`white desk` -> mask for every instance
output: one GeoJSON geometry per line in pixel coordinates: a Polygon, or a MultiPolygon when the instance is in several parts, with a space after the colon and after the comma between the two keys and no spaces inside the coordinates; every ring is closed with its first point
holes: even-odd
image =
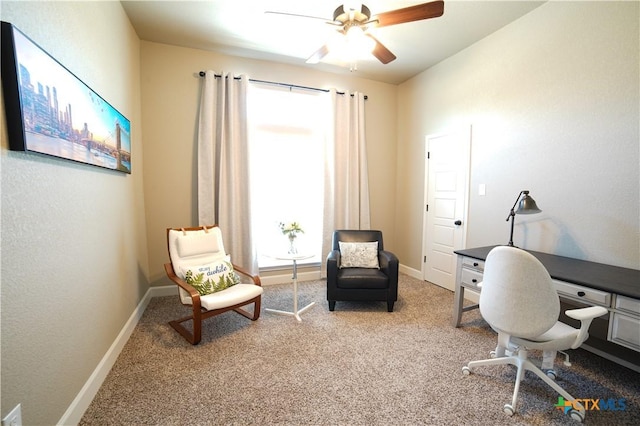
{"type": "Polygon", "coordinates": [[[294,291],[293,298],[293,312],[279,310],[267,308],[264,310],[278,314],[293,316],[299,321],[302,321],[300,314],[301,314],[313,306],[316,302],[312,302],[301,309],[298,309],[297,280],[297,261],[311,258],[314,255],[289,254],[284,255],[275,255],[270,257],[280,260],[285,260],[292,261],[293,265],[293,272],[292,279],[294,291]]]}

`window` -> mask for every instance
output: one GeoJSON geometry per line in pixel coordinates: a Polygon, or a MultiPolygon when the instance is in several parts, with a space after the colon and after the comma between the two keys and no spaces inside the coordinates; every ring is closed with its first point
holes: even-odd
{"type": "Polygon", "coordinates": [[[316,263],[320,261],[322,247],[324,154],[326,101],[322,93],[302,91],[295,92],[275,86],[262,86],[254,84],[249,92],[249,139],[251,158],[252,214],[260,268],[274,267],[284,263],[268,256],[280,253],[287,253],[289,242],[278,226],[281,222],[285,223],[298,222],[304,231],[296,240],[297,251],[314,255],[307,263],[316,263]]]}

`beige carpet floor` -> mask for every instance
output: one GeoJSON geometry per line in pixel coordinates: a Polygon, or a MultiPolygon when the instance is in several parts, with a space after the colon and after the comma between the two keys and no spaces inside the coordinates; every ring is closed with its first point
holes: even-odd
{"type": "MultiPolygon", "coordinates": [[[[290,284],[265,286],[261,318],[254,323],[232,312],[207,320],[203,329],[203,341],[197,346],[190,345],[166,323],[187,313],[176,297],[159,297],[152,300],[108,376],[81,421],[82,425],[486,425],[541,425],[578,424],[554,407],[559,396],[536,377],[528,373],[522,384],[516,414],[509,418],[501,410],[511,399],[515,369],[511,367],[483,367],[467,377],[460,370],[468,361],[486,358],[496,344],[495,335],[475,310],[464,314],[462,328],[451,327],[453,295],[450,291],[401,274],[398,300],[393,313],[386,312],[386,303],[337,303],[335,312],[329,312],[326,300],[326,284],[322,281],[300,282],[300,306],[315,301],[316,305],[301,315],[304,321],[264,311],[265,308],[292,310],[292,288],[290,284]]],[[[572,367],[564,367],[558,358],[559,383],[576,398],[625,400],[625,410],[587,411],[586,425],[640,425],[640,374],[583,350],[570,351],[572,367]]]]}

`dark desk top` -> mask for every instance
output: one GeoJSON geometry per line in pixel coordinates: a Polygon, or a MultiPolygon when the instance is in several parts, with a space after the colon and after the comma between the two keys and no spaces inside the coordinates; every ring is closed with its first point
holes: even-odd
{"type": "MultiPolygon", "coordinates": [[[[640,270],[619,267],[534,251],[526,250],[537,258],[545,267],[552,278],[559,280],[634,298],[640,300],[640,270]]],[[[485,261],[489,251],[497,246],[488,246],[454,251],[453,253],[485,261]]]]}

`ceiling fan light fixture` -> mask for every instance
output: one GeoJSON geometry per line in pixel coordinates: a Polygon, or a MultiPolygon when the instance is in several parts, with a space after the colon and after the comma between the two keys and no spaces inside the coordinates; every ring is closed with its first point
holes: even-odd
{"type": "MultiPolygon", "coordinates": [[[[370,31],[376,28],[440,17],[444,12],[444,0],[435,0],[424,3],[376,14],[373,20],[370,9],[359,1],[343,0],[343,3],[334,10],[332,21],[325,22],[339,28],[334,34],[334,39],[330,40],[311,55],[306,62],[312,64],[318,63],[328,54],[343,61],[351,63],[351,70],[357,70],[357,60],[372,55],[383,64],[387,64],[395,60],[396,56],[383,44],[377,40],[375,35],[370,31]]],[[[304,16],[285,13],[280,12],[285,15],[304,16]]]]}
{"type": "Polygon", "coordinates": [[[347,48],[352,53],[352,57],[361,55],[365,53],[371,53],[375,46],[375,41],[371,38],[366,36],[364,30],[359,26],[351,26],[347,31],[345,36],[346,40],[347,48]]]}

